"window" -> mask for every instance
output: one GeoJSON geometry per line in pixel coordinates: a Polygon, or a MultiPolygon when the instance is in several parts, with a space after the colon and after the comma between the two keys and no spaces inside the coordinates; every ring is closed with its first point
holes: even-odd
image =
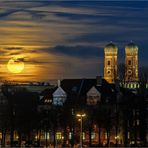
{"type": "Polygon", "coordinates": [[[85,132],[83,132],[83,140],[85,140],[85,132]]]}
{"type": "Polygon", "coordinates": [[[69,135],[69,139],[72,139],[72,133],[70,131],[69,135]]]}
{"type": "Polygon", "coordinates": [[[110,74],[112,72],[109,71],[106,73],[110,74]]]}
{"type": "Polygon", "coordinates": [[[91,134],[91,139],[94,140],[95,138],[95,133],[93,131],[91,134]]]}
{"type": "Polygon", "coordinates": [[[128,132],[128,140],[130,137],[130,132],[128,132]]]}
{"type": "Polygon", "coordinates": [[[104,133],[105,139],[107,139],[107,133],[106,132],[104,133]]]}
{"type": "Polygon", "coordinates": [[[50,133],[49,132],[45,132],[44,135],[44,139],[47,139],[45,138],[50,139],[50,133]]]}
{"type": "Polygon", "coordinates": [[[53,100],[53,104],[58,106],[62,106],[65,100],[65,97],[61,96],[57,97],[54,97],[53,100]]]}
{"type": "Polygon", "coordinates": [[[131,75],[132,73],[132,71],[130,70],[128,70],[128,74],[131,75]]]}
{"type": "Polygon", "coordinates": [[[128,63],[128,65],[131,65],[131,60],[129,60],[128,63]]]}
{"type": "Polygon", "coordinates": [[[137,118],[137,125],[141,124],[140,123],[140,122],[137,118]]]}
{"type": "Polygon", "coordinates": [[[110,65],[110,61],[106,62],[109,64],[107,65],[110,65]]]}
{"type": "Polygon", "coordinates": [[[61,132],[57,132],[56,134],[56,138],[57,140],[61,140],[62,138],[62,133],[61,132]]]}
{"type": "Polygon", "coordinates": [[[87,105],[96,105],[99,100],[100,102],[100,96],[88,96],[87,99],[87,105]]]}

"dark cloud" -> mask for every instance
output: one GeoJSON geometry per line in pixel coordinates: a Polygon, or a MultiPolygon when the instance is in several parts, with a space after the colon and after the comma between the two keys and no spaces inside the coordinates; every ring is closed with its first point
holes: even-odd
{"type": "Polygon", "coordinates": [[[18,58],[13,60],[15,61],[13,62],[25,62],[26,61],[25,58],[18,58]]]}
{"type": "Polygon", "coordinates": [[[21,47],[8,47],[4,48],[4,50],[23,50],[25,48],[21,47]]]}
{"type": "Polygon", "coordinates": [[[37,60],[33,59],[28,60],[28,63],[39,64],[40,64],[44,66],[46,64],[60,65],[64,64],[62,65],[66,64],[64,62],[50,61],[51,60],[45,61],[40,61],[36,59],[37,60]]]}
{"type": "Polygon", "coordinates": [[[6,17],[13,14],[14,13],[18,12],[18,10],[7,10],[4,12],[0,13],[0,18],[6,17]]]}
{"type": "Polygon", "coordinates": [[[95,46],[71,46],[59,45],[57,46],[52,48],[44,49],[43,50],[49,53],[59,54],[64,55],[75,57],[84,58],[95,58],[103,56],[103,50],[99,50],[99,48],[95,46]]]}

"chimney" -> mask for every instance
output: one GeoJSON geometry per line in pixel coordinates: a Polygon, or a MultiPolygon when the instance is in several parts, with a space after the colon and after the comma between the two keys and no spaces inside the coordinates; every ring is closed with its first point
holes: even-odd
{"type": "Polygon", "coordinates": [[[58,87],[62,86],[61,85],[61,81],[59,80],[56,82],[58,83],[58,87]]]}

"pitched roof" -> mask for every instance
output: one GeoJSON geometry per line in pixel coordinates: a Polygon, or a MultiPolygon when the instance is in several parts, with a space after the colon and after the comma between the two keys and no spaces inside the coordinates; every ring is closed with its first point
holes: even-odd
{"type": "Polygon", "coordinates": [[[87,96],[95,95],[96,97],[96,95],[99,96],[101,95],[100,91],[98,91],[98,88],[97,90],[95,86],[94,86],[87,92],[87,96]]]}
{"type": "Polygon", "coordinates": [[[64,79],[61,83],[61,87],[65,90],[68,95],[73,94],[79,94],[77,95],[81,96],[87,93],[88,91],[91,87],[96,85],[96,79],[64,79]]]}
{"type": "Polygon", "coordinates": [[[53,92],[53,96],[67,96],[65,91],[60,87],[59,87],[53,92]]]}

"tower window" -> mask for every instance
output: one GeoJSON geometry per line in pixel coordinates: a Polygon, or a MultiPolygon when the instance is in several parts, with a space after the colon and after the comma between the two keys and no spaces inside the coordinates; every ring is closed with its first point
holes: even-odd
{"type": "Polygon", "coordinates": [[[128,65],[131,65],[131,60],[129,60],[128,63],[128,65]]]}
{"type": "Polygon", "coordinates": [[[131,75],[132,73],[132,71],[130,70],[128,70],[128,75],[131,75]]]}
{"type": "Polygon", "coordinates": [[[110,65],[110,61],[108,61],[108,65],[110,65]]]}
{"type": "Polygon", "coordinates": [[[107,71],[108,74],[112,73],[110,72],[112,71],[107,71]]]}

